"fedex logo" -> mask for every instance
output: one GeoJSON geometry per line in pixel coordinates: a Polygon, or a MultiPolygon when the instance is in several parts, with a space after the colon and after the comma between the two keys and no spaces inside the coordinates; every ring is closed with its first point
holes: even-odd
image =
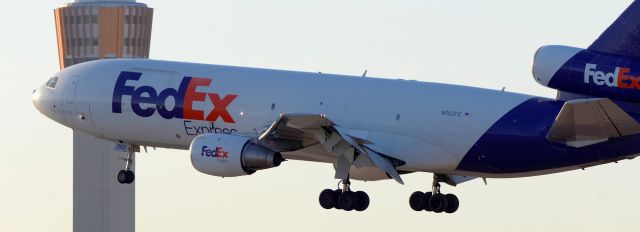
{"type": "Polygon", "coordinates": [[[201,156],[211,157],[216,158],[229,158],[229,152],[224,150],[222,147],[217,147],[213,150],[208,148],[207,146],[203,146],[201,156]]]}
{"type": "Polygon", "coordinates": [[[159,92],[151,86],[142,86],[136,87],[127,85],[140,80],[142,73],[130,72],[121,72],[116,83],[113,94],[112,105],[112,113],[122,113],[122,100],[123,96],[131,96],[131,107],[134,113],[141,117],[150,117],[157,111],[160,116],[166,119],[176,118],[198,120],[215,121],[220,118],[227,123],[235,123],[234,119],[226,109],[234,100],[238,95],[230,94],[222,97],[216,93],[197,92],[197,87],[210,87],[212,79],[189,77],[184,76],[178,89],[170,88],[165,89],[159,92]],[[213,109],[206,114],[203,110],[193,109],[193,102],[205,102],[208,98],[213,104],[213,109]],[[166,107],[166,103],[169,98],[172,98],[175,105],[172,110],[166,107]],[[156,105],[144,108],[141,104],[147,104],[156,105]]]}
{"type": "Polygon", "coordinates": [[[598,71],[596,64],[587,63],[585,66],[584,75],[584,83],[589,84],[591,81],[595,84],[601,86],[606,85],[609,87],[613,87],[627,89],[636,89],[640,90],[640,76],[633,76],[627,74],[631,71],[630,68],[616,67],[613,73],[606,73],[602,71],[598,71]]]}

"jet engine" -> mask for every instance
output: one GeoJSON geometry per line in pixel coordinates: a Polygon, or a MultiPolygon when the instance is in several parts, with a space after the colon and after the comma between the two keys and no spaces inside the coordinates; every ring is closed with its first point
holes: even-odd
{"type": "Polygon", "coordinates": [[[215,134],[205,134],[195,137],[190,146],[191,162],[195,169],[206,174],[222,177],[232,177],[252,174],[258,170],[266,169],[279,166],[284,160],[281,154],[262,147],[252,142],[250,138],[242,137],[229,134],[215,134]]]}
{"type": "Polygon", "coordinates": [[[602,97],[631,102],[640,102],[640,66],[640,59],[624,56],[598,52],[587,49],[583,49],[571,47],[554,45],[540,47],[535,55],[533,65],[533,75],[535,80],[542,85],[561,91],[595,97],[602,97]]]}

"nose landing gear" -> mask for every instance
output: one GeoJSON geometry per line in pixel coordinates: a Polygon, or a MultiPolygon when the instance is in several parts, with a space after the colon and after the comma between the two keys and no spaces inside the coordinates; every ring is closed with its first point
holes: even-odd
{"type": "Polygon", "coordinates": [[[133,164],[133,156],[135,155],[136,149],[133,145],[128,145],[128,154],[123,158],[122,158],[125,163],[125,168],[124,170],[120,170],[117,175],[117,179],[120,184],[130,184],[134,182],[135,176],[134,172],[130,170],[133,164]]]}
{"type": "Polygon", "coordinates": [[[134,172],[129,170],[120,170],[117,175],[117,179],[120,184],[130,184],[134,182],[135,176],[134,172]]]}
{"type": "Polygon", "coordinates": [[[444,212],[449,213],[453,213],[457,211],[459,207],[459,201],[456,195],[452,194],[445,194],[441,193],[439,184],[440,180],[436,174],[433,181],[432,188],[432,192],[423,192],[417,191],[412,194],[409,199],[409,204],[412,209],[416,211],[431,211],[436,213],[440,213],[444,212]]]}

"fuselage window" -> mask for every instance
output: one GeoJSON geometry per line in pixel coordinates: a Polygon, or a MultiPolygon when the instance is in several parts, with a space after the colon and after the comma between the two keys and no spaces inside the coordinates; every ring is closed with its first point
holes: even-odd
{"type": "Polygon", "coordinates": [[[55,88],[56,85],[58,80],[58,77],[53,77],[49,79],[45,85],[50,88],[55,88]]]}

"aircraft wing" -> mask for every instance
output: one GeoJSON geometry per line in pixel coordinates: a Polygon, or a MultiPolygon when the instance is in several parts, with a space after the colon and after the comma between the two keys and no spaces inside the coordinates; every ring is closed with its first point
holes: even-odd
{"type": "Polygon", "coordinates": [[[376,167],[386,173],[400,184],[404,184],[396,169],[393,161],[365,146],[371,143],[370,141],[349,135],[330,120],[323,115],[309,114],[284,114],[267,129],[258,139],[259,144],[277,151],[292,151],[316,144],[321,144],[327,152],[331,153],[337,158],[336,165],[336,173],[335,177],[338,179],[347,179],[352,165],[357,166],[362,163],[372,163],[376,167]]]}
{"type": "Polygon", "coordinates": [[[605,141],[611,138],[639,134],[640,132],[640,124],[609,99],[603,98],[597,98],[595,99],[583,99],[567,101],[563,106],[546,137],[550,141],[564,143],[573,147],[581,147],[605,141]]]}

